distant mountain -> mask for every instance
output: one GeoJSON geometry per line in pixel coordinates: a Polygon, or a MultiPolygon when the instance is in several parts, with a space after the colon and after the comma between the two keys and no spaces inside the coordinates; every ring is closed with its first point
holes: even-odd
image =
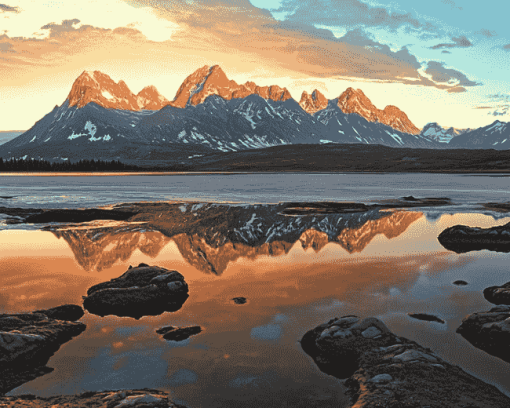
{"type": "Polygon", "coordinates": [[[422,130],[420,134],[441,143],[448,143],[455,137],[468,132],[472,130],[468,128],[466,129],[461,129],[450,127],[441,127],[438,123],[432,122],[434,123],[428,123],[422,130]]]}
{"type": "Polygon", "coordinates": [[[376,109],[361,90],[348,89],[338,98],[328,101],[317,89],[310,95],[304,92],[299,103],[292,98],[288,90],[277,85],[261,87],[250,81],[240,85],[228,78],[219,66],[205,67],[199,69],[185,79],[173,101],[168,101],[152,86],[146,87],[135,96],[123,81],[116,83],[109,76],[98,71],[82,73],[75,81],[66,101],[36,123],[30,130],[0,147],[0,156],[7,159],[12,157],[41,158],[49,160],[66,160],[91,159],[137,161],[179,161],[216,151],[228,152],[290,144],[352,143],[379,144],[394,147],[439,148],[440,144],[422,134],[397,107],[388,106],[383,110],[376,109]]]}
{"type": "Polygon", "coordinates": [[[452,139],[449,145],[453,148],[478,149],[487,149],[506,150],[510,149],[510,123],[497,120],[491,124],[491,125],[472,130],[465,133],[452,139]]]}

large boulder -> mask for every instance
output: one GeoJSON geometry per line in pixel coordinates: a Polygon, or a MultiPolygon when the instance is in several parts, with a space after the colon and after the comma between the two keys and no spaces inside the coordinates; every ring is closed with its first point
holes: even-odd
{"type": "Polygon", "coordinates": [[[506,305],[501,305],[491,309],[490,311],[474,313],[464,318],[457,331],[460,334],[476,347],[490,354],[500,358],[510,363],[510,306],[506,305]]]}
{"type": "Polygon", "coordinates": [[[500,286],[492,286],[484,289],[483,294],[486,300],[494,304],[499,305],[510,305],[510,282],[507,283],[500,286]]]}
{"type": "Polygon", "coordinates": [[[443,360],[431,351],[410,340],[393,335],[383,322],[375,318],[362,319],[356,316],[345,316],[341,318],[336,318],[309,331],[303,336],[301,343],[303,350],[312,357],[321,370],[340,379],[347,379],[345,383],[354,408],[382,407],[389,408],[437,408],[486,407],[501,408],[510,406],[510,399],[493,386],[485,383],[443,360]]]}
{"type": "MultiPolygon", "coordinates": [[[[51,356],[65,343],[84,331],[86,326],[82,323],[63,320],[63,316],[57,320],[47,316],[55,313],[54,308],[31,313],[17,314],[0,314],[0,365],[2,373],[0,377],[0,394],[5,393],[27,381],[53,370],[45,366],[51,356]]],[[[73,306],[67,310],[73,310],[73,318],[77,316],[77,306],[73,306]]]]}
{"type": "Polygon", "coordinates": [[[500,226],[485,229],[461,225],[457,225],[446,229],[437,237],[442,246],[449,250],[459,253],[463,253],[471,251],[483,250],[484,249],[501,252],[510,252],[510,223],[500,226]]]}
{"type": "Polygon", "coordinates": [[[151,389],[142,389],[140,390],[130,390],[87,392],[76,395],[63,395],[44,398],[31,395],[13,396],[0,398],[0,406],[13,407],[23,407],[32,406],[42,408],[64,407],[73,408],[91,407],[104,408],[126,408],[130,407],[149,408],[186,408],[185,406],[176,404],[170,400],[168,393],[151,389]]]}
{"type": "Polygon", "coordinates": [[[157,315],[167,312],[173,312],[180,309],[188,297],[188,286],[181,273],[156,266],[150,266],[146,264],[142,264],[134,268],[130,267],[121,277],[95,285],[88,289],[87,295],[84,299],[84,308],[91,313],[101,316],[112,315],[131,317],[137,319],[149,315],[157,315]]]}

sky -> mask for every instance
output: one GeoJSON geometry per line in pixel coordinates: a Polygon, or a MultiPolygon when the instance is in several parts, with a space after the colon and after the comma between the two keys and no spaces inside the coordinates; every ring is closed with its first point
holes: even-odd
{"type": "Polygon", "coordinates": [[[510,83],[507,66],[510,61],[510,25],[506,22],[510,4],[507,0],[427,0],[251,0],[0,0],[0,130],[25,130],[66,99],[74,80],[85,70],[100,70],[118,81],[123,79],[135,94],[148,85],[155,85],[167,99],[172,100],[185,77],[204,65],[220,65],[229,78],[241,83],[251,80],[261,86],[275,84],[287,87],[294,99],[299,100],[303,91],[319,90],[329,99],[337,98],[347,87],[360,88],[380,110],[387,105],[398,105],[419,128],[430,122],[461,128],[474,128],[487,125],[496,120],[510,121],[510,83]]]}

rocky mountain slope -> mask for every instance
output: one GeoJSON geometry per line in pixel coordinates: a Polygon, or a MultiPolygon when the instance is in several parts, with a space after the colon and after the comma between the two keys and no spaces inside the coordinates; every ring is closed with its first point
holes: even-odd
{"type": "Polygon", "coordinates": [[[399,108],[389,106],[382,110],[375,108],[361,90],[348,89],[338,98],[328,101],[317,89],[310,95],[304,92],[299,103],[293,99],[287,89],[277,86],[258,86],[251,81],[240,85],[228,78],[219,66],[199,68],[184,80],[173,101],[169,101],[152,86],[145,88],[135,96],[123,81],[116,83],[109,76],[98,71],[82,73],[75,82],[67,99],[61,106],[57,106],[24,134],[0,146],[0,158],[42,158],[50,160],[81,159],[162,160],[183,159],[216,151],[229,152],[289,144],[353,143],[378,144],[394,147],[438,148],[442,145],[422,135],[399,108]]]}

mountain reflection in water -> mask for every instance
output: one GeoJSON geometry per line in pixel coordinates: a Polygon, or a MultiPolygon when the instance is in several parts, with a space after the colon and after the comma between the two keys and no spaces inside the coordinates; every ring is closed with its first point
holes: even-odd
{"type": "Polygon", "coordinates": [[[180,253],[189,264],[205,273],[221,275],[230,263],[242,257],[253,260],[262,255],[274,256],[287,254],[298,240],[304,250],[311,248],[318,253],[330,242],[340,245],[349,253],[361,252],[379,233],[389,239],[399,236],[413,223],[424,215],[420,212],[371,210],[364,213],[315,215],[293,217],[282,215],[280,205],[232,206],[212,204],[174,205],[166,206],[148,215],[143,213],[135,222],[84,223],[77,226],[55,227],[51,229],[53,233],[67,242],[80,266],[87,271],[107,269],[119,261],[127,261],[136,249],[154,259],[171,240],[175,243],[180,253]]]}
{"type": "Polygon", "coordinates": [[[41,396],[118,388],[155,388],[171,391],[174,398],[196,408],[243,407],[277,406],[314,407],[347,407],[342,386],[337,379],[323,374],[302,350],[297,341],[309,329],[333,317],[350,314],[379,317],[396,333],[431,348],[443,358],[508,392],[510,388],[507,364],[473,347],[455,332],[464,315],[489,308],[482,294],[482,288],[509,280],[508,254],[474,253],[460,255],[443,249],[436,237],[443,229],[459,223],[483,227],[509,222],[480,214],[444,214],[432,220],[418,212],[404,211],[317,215],[293,217],[281,215],[276,206],[241,207],[220,205],[167,205],[168,213],[155,205],[156,212],[141,215],[134,223],[114,223],[108,222],[52,227],[53,231],[5,231],[0,234],[0,310],[11,313],[45,308],[67,303],[80,304],[89,286],[120,276],[129,266],[144,262],[180,271],[189,283],[190,297],[180,311],[136,320],[109,316],[103,318],[87,313],[82,319],[88,329],[60,349],[47,364],[56,370],[14,390],[12,394],[34,393],[41,396]],[[204,332],[180,343],[168,342],[156,333],[156,329],[169,325],[180,327],[199,325],[204,332]],[[447,323],[442,325],[410,319],[407,312],[435,314],[447,323]],[[247,297],[248,303],[239,307],[230,300],[237,296],[247,297]],[[462,288],[451,283],[459,278],[470,283],[462,288]]]}

